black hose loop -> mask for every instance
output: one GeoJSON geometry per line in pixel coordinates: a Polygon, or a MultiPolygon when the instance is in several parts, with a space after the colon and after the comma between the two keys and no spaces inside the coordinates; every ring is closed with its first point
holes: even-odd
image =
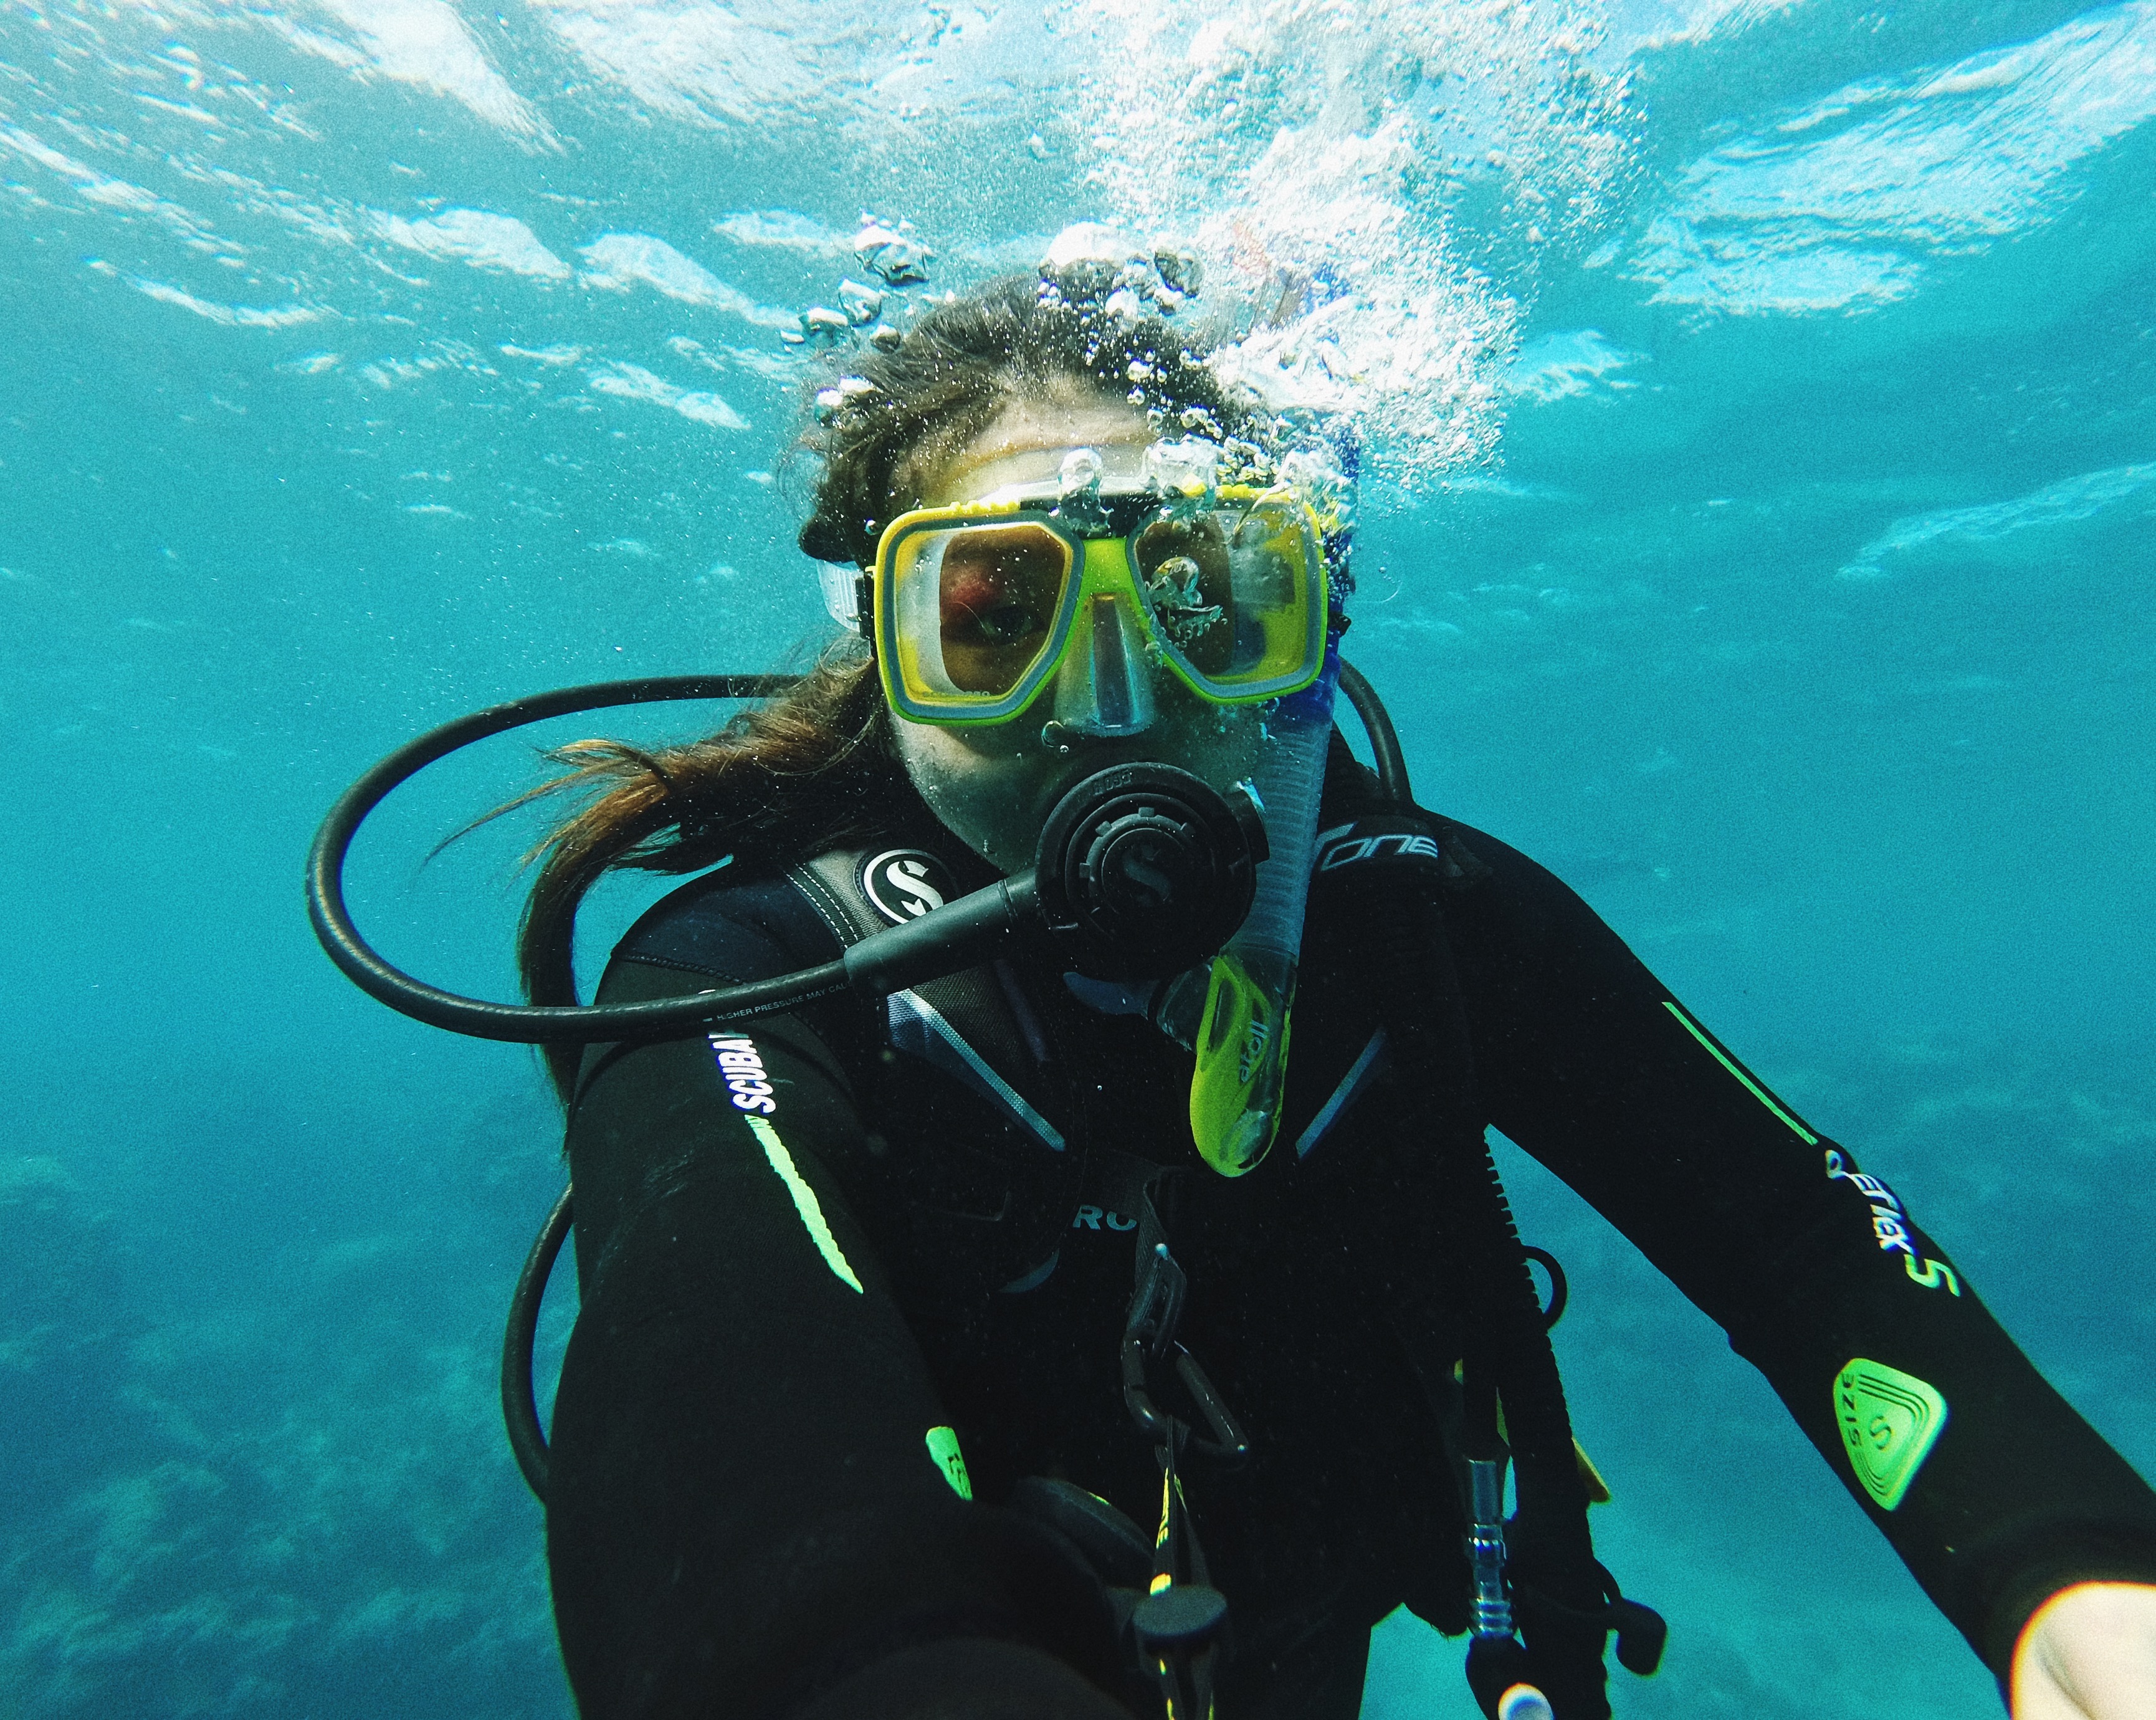
{"type": "Polygon", "coordinates": [[[1382,793],[1394,806],[1404,809],[1413,806],[1413,797],[1403,751],[1389,716],[1368,678],[1343,660],[1339,665],[1339,686],[1354,709],[1369,738],[1382,793]]]}
{"type": "MultiPolygon", "coordinates": [[[[517,1005],[469,998],[427,984],[390,964],[361,936],[344,896],[345,862],[362,823],[389,793],[421,770],[466,745],[538,721],[576,712],[669,701],[767,698],[785,691],[798,676],[712,675],[642,678],[557,690],[494,706],[444,724],[398,748],[364,773],[335,804],[316,834],[308,860],[306,888],[311,922],[326,952],[346,977],[377,1000],[425,1024],[472,1037],[510,1043],[571,1044],[649,1040],[685,1035],[718,1022],[777,1012],[849,989],[844,963],[837,961],[788,975],[658,1000],[581,1007],[517,1005]]],[[[1367,679],[1343,661],[1340,682],[1369,735],[1383,792],[1399,805],[1412,804],[1404,760],[1391,721],[1367,679]]]]}
{"type": "Polygon", "coordinates": [[[547,1440],[538,1415],[532,1377],[533,1355],[539,1315],[552,1271],[573,1223],[573,1187],[566,1188],[551,1209],[524,1263],[511,1303],[501,1360],[501,1384],[502,1408],[507,1435],[518,1466],[532,1493],[543,1505],[547,1499],[550,1455],[547,1440]]]}
{"type": "Polygon", "coordinates": [[[1562,1266],[1552,1253],[1537,1246],[1523,1245],[1522,1251],[1527,1260],[1541,1264],[1550,1277],[1552,1288],[1550,1301],[1542,1312],[1544,1330],[1553,1329],[1562,1318],[1568,1302],[1568,1282],[1562,1266]]]}
{"type": "Polygon", "coordinates": [[[471,1037],[516,1043],[583,1043],[664,1037],[689,1033],[713,1022],[767,1013],[844,991],[848,985],[842,963],[834,962],[789,975],[651,1002],[585,1007],[522,1006],[467,998],[426,984],[389,964],[359,934],[344,897],[342,870],[362,822],[392,791],[429,765],[471,742],[547,718],[581,711],[670,701],[766,698],[786,691],[798,676],[713,675],[644,678],[557,690],[489,707],[443,725],[392,752],[360,778],[335,804],[316,836],[306,868],[310,920],[324,949],[343,973],[369,995],[415,1019],[471,1037]]]}

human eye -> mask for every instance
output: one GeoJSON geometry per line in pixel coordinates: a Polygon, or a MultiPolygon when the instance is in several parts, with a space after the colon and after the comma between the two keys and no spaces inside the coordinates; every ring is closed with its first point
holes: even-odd
{"type": "Polygon", "coordinates": [[[938,585],[939,628],[944,669],[954,685],[971,691],[1002,691],[1013,684],[1043,648],[1058,612],[1070,558],[1060,541],[1040,527],[1024,526],[974,528],[955,534],[942,554],[938,585]]]}

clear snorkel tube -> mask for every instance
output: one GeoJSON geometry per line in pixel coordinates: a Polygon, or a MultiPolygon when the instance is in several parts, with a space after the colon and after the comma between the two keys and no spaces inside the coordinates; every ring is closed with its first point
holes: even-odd
{"type": "MultiPolygon", "coordinates": [[[[1224,1176],[1239,1176],[1255,1167],[1274,1143],[1281,1118],[1297,971],[1340,667],[1339,636],[1344,629],[1349,531],[1346,496],[1353,481],[1354,448],[1348,443],[1334,449],[1338,464],[1282,476],[1332,494],[1326,532],[1330,613],[1323,667],[1315,682],[1265,711],[1263,761],[1245,788],[1263,814],[1270,853],[1257,870],[1255,900],[1242,925],[1207,968],[1194,969],[1164,986],[1154,1016],[1163,1030],[1189,1046],[1196,1058],[1188,1106],[1194,1142],[1208,1164],[1224,1176]]],[[[1169,495],[1198,486],[1171,469],[1204,444],[1160,444],[1148,456],[1156,485],[1169,495]]],[[[1210,461],[1191,477],[1210,488],[1210,461]]]]}
{"type": "Polygon", "coordinates": [[[1246,920],[1212,963],[1193,1049],[1196,1060],[1188,1105],[1194,1141],[1205,1161],[1224,1176],[1238,1176],[1255,1167],[1271,1147],[1281,1116],[1294,994],[1339,667],[1337,627],[1328,636],[1324,669],[1313,685],[1281,701],[1266,718],[1266,754],[1250,788],[1265,819],[1270,856],[1258,866],[1255,896],[1246,920]]]}

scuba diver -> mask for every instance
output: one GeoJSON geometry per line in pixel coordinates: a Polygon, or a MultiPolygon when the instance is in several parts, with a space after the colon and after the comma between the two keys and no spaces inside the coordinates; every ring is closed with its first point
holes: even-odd
{"type": "Polygon", "coordinates": [[[1415,806],[1383,709],[1339,655],[1350,593],[1345,464],[1224,386],[1156,305],[1050,267],[931,307],[888,349],[863,350],[806,437],[821,471],[802,545],[858,629],[794,683],[703,741],[651,748],[592,740],[567,749],[588,800],[548,839],[519,946],[531,1011],[494,1005],[495,1036],[541,1038],[566,1107],[580,1303],[547,1441],[521,1447],[544,1498],[554,1606],[569,1681],[588,1720],[1351,1720],[1360,1708],[1371,1626],[1399,1605],[1470,1642],[1468,1679],[1491,1720],[1604,1720],[1606,1648],[1635,1673],[1654,1670],[1664,1627],[1594,1557],[1587,1515],[1603,1484],[1573,1439],[1548,1333],[1563,1303],[1562,1270],[1517,1237],[1485,1138],[1496,1127],[1592,1203],[1728,1334],[2006,1691],[2017,1720],[2156,1716],[2156,1496],[2035,1371],[1894,1192],[1751,1073],[1563,884],[1496,839],[1415,806]],[[587,889],[617,867],[696,875],[642,916],[612,952],[597,1003],[674,1011],[649,1030],[575,1030],[572,924],[587,889]],[[1333,727],[1336,690],[1363,716],[1378,768],[1363,767],[1333,727]]]}

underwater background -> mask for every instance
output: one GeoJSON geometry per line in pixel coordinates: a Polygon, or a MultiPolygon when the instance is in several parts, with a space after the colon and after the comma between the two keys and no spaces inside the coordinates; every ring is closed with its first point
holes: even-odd
{"type": "MultiPolygon", "coordinates": [[[[2156,4],[1455,0],[886,6],[852,0],[326,0],[0,4],[0,703],[8,781],[0,855],[0,1716],[564,1716],[540,1522],[500,1433],[495,1372],[507,1291],[561,1178],[557,1120],[530,1053],[434,1034],[367,1002],[319,954],[300,908],[300,860],[326,805],[379,752],[467,707],[580,680],[801,663],[831,632],[793,542],[801,470],[785,456],[816,356],[781,337],[849,276],[865,212],[936,253],[921,296],[1029,265],[1065,222],[1101,218],[1199,246],[1215,317],[1281,294],[1325,313],[1246,345],[1263,377],[1354,419],[1367,450],[1352,658],[1389,700],[1424,802],[1524,847],[1578,887],[1725,1041],[1897,1190],[2047,1373],[2144,1473],[2156,1471],[2156,4]]],[[[1672,1625],[1662,1674],[1611,1679],[1619,1715],[1955,1720],[1999,1712],[1991,1681],[1722,1337],[1561,1185],[1504,1148],[1524,1232],[1566,1260],[1574,1299],[1557,1338],[1580,1433],[1617,1496],[1595,1515],[1601,1557],[1672,1625]]],[[[505,998],[527,817],[424,860],[459,824],[541,778],[529,734],[463,754],[392,801],[359,845],[353,901],[387,953],[442,984],[505,998]]],[[[1403,1614],[1379,1627],[1365,1713],[1468,1720],[1460,1651],[1403,1614]]],[[[678,707],[541,731],[687,736],[723,708],[678,707]]],[[[586,916],[590,963],[657,886],[620,884],[586,916]]],[[[574,1307],[564,1272],[542,1327],[542,1401],[574,1307]]]]}

